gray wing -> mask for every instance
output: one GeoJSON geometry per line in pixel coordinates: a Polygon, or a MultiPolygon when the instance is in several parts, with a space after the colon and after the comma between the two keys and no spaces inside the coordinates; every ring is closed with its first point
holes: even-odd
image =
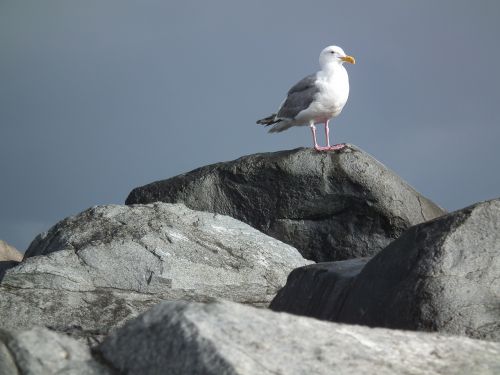
{"type": "Polygon", "coordinates": [[[300,81],[291,88],[288,92],[287,97],[277,113],[277,117],[280,118],[294,119],[298,113],[307,108],[311,104],[319,90],[315,84],[316,78],[316,74],[311,74],[300,81]]]}

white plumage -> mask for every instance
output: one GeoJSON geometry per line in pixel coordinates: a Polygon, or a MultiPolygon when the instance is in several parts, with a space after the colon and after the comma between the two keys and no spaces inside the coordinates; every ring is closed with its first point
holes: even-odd
{"type": "Polygon", "coordinates": [[[315,148],[320,151],[344,148],[344,145],[338,145],[330,146],[328,123],[330,119],[339,115],[346,103],[349,95],[349,81],[347,72],[343,65],[344,62],[355,63],[354,57],[348,56],[339,46],[328,46],[320,53],[319,62],[321,69],[316,73],[308,76],[300,81],[289,90],[287,96],[276,113],[256,122],[260,124],[273,126],[269,132],[281,132],[293,126],[309,125],[312,131],[315,148]],[[315,124],[324,123],[327,140],[327,147],[322,147],[317,145],[315,124]]]}

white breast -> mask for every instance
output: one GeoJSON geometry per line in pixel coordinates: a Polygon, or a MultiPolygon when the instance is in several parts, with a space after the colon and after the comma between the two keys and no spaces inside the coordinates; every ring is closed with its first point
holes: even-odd
{"type": "Polygon", "coordinates": [[[337,116],[341,112],[347,101],[349,93],[349,81],[347,72],[343,66],[339,64],[338,68],[328,72],[319,72],[317,85],[318,84],[320,91],[317,97],[316,111],[326,114],[328,118],[337,116]]]}

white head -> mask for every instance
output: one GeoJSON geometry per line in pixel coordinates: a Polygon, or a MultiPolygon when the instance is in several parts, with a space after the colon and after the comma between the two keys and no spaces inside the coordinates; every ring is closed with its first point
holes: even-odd
{"type": "Polygon", "coordinates": [[[332,65],[330,64],[341,65],[345,62],[352,63],[350,64],[355,64],[355,59],[351,56],[346,55],[342,48],[335,46],[328,46],[320,53],[319,60],[320,65],[322,68],[332,65]]]}

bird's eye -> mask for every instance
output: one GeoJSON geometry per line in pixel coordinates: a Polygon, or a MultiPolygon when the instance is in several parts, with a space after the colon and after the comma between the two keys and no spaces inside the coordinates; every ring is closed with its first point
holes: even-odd
{"type": "Polygon", "coordinates": [[[334,51],[330,51],[331,55],[332,54],[336,53],[334,51]]]}

